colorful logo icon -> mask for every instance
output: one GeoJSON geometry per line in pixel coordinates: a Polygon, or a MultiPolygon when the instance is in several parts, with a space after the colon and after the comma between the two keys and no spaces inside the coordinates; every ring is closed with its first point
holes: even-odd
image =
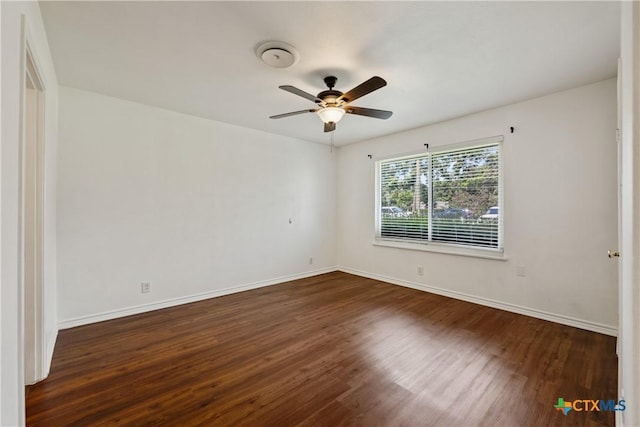
{"type": "Polygon", "coordinates": [[[570,402],[565,402],[563,398],[559,397],[557,404],[553,406],[557,410],[561,412],[566,416],[568,412],[572,410],[572,403],[570,402]]]}

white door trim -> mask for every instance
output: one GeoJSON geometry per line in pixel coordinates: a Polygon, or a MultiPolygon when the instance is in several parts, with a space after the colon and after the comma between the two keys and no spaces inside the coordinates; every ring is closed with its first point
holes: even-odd
{"type": "Polygon", "coordinates": [[[23,318],[22,333],[24,338],[23,349],[25,384],[32,384],[45,378],[46,374],[46,349],[44,323],[44,169],[44,115],[45,87],[38,69],[37,59],[25,24],[22,50],[23,54],[22,62],[21,111],[20,183],[19,193],[21,198],[20,203],[20,281],[23,318]]]}
{"type": "Polygon", "coordinates": [[[640,96],[639,92],[640,78],[640,41],[640,2],[621,2],[621,55],[619,71],[620,87],[619,115],[620,137],[620,225],[619,246],[620,250],[619,305],[619,333],[618,398],[626,401],[626,411],[616,413],[616,426],[633,426],[640,425],[640,370],[638,364],[640,357],[640,286],[640,192],[639,178],[640,174],[640,96]]]}

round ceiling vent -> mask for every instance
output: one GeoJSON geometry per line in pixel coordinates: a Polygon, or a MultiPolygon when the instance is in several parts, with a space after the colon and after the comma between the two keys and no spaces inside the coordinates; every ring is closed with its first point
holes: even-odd
{"type": "Polygon", "coordinates": [[[274,68],[288,68],[296,64],[299,60],[299,55],[296,49],[291,45],[283,42],[275,41],[269,41],[261,44],[256,50],[256,55],[267,65],[274,68]]]}

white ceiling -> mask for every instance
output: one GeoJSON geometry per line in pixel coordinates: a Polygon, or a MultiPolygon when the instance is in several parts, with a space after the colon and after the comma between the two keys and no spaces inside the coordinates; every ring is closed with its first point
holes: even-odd
{"type": "Polygon", "coordinates": [[[43,2],[41,7],[60,84],[70,86],[216,120],[316,142],[330,142],[319,118],[314,113],[270,121],[270,115],[315,107],[311,102],[277,88],[287,83],[314,94],[325,88],[321,78],[330,74],[338,76],[337,89],[344,92],[376,74],[386,79],[389,85],[354,102],[357,106],[391,110],[395,113],[388,121],[349,115],[338,124],[334,142],[339,145],[409,129],[609,78],[615,76],[619,45],[619,2],[608,2],[142,2],[43,2]],[[264,41],[280,40],[296,46],[301,56],[298,65],[287,69],[272,69],[258,59],[254,49],[264,41]]]}

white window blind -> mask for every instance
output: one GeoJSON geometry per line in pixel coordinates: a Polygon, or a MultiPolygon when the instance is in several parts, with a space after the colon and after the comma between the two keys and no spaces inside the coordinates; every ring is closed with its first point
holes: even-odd
{"type": "Polygon", "coordinates": [[[447,149],[411,156],[379,161],[377,165],[378,175],[377,238],[422,243],[436,243],[469,246],[502,250],[502,234],[500,146],[499,142],[489,143],[485,142],[459,148],[447,149]]]}

